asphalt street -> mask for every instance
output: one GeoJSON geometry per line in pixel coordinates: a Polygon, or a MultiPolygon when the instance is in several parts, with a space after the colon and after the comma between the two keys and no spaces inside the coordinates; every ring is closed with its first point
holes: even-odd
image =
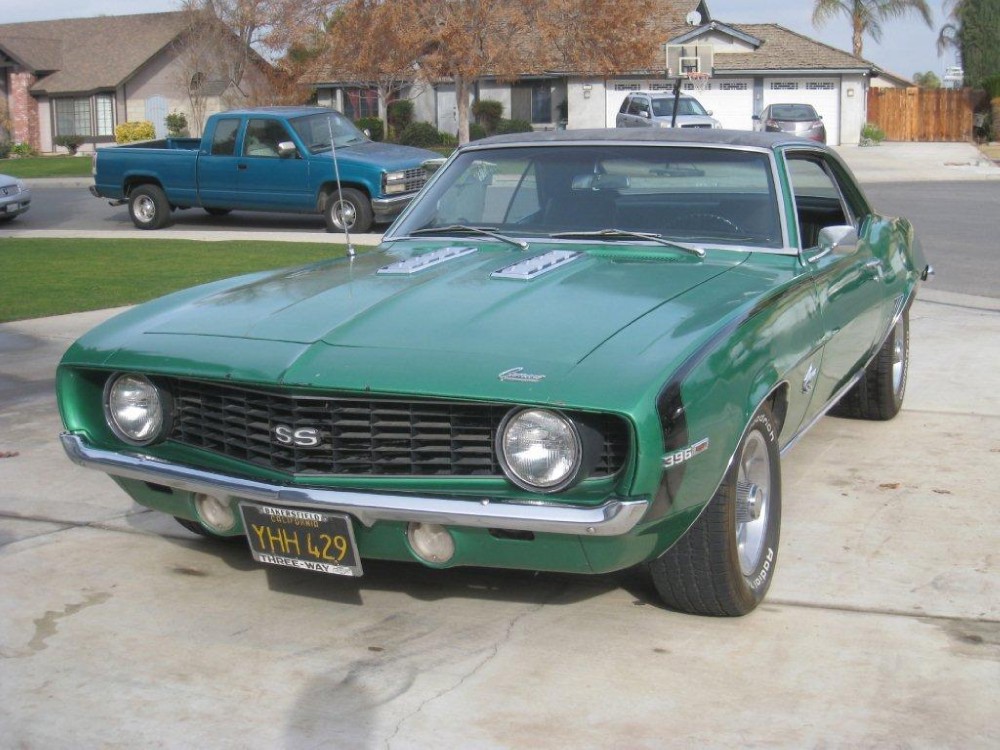
{"type": "MultiPolygon", "coordinates": [[[[939,275],[913,305],[909,385],[902,413],[889,423],[826,418],[782,461],[783,517],[779,564],[768,599],[752,615],[736,620],[697,618],[662,610],[645,578],[633,571],[594,577],[467,569],[436,571],[413,564],[368,563],[362,579],[348,580],[254,564],[244,545],[202,541],[165,516],[137,506],[104,475],[71,465],[57,443],[60,424],[53,393],[54,365],[75,338],[116,310],[0,324],[0,747],[161,748],[633,748],[697,747],[864,748],[1000,748],[1000,505],[996,502],[1000,460],[1000,315],[996,209],[1000,182],[909,182],[868,184],[875,205],[913,217],[939,275]]],[[[74,231],[92,210],[110,237],[131,230],[124,208],[111,208],[79,191],[38,187],[35,206],[22,223],[65,221],[74,231]]],[[[329,238],[318,219],[274,217],[288,225],[258,235],[329,238]]],[[[216,219],[190,212],[202,236],[216,235],[248,214],[216,219]]]]}

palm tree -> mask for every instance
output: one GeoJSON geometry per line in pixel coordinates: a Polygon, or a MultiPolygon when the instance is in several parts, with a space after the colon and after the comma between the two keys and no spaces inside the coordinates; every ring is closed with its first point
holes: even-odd
{"type": "Polygon", "coordinates": [[[926,0],[815,0],[813,23],[817,27],[834,17],[844,15],[850,19],[853,32],[853,55],[860,57],[863,51],[863,36],[866,32],[876,42],[881,40],[884,22],[902,17],[910,12],[917,12],[931,28],[933,16],[926,0]]]}

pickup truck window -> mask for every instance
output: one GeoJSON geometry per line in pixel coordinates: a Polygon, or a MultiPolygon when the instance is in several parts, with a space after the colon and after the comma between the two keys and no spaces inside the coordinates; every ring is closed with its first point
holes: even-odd
{"type": "Polygon", "coordinates": [[[278,158],[279,154],[278,143],[292,140],[283,124],[277,121],[268,119],[251,119],[248,123],[243,146],[243,155],[253,157],[278,158]]]}
{"type": "Polygon", "coordinates": [[[291,124],[311,154],[317,154],[331,149],[330,139],[331,131],[334,139],[334,145],[338,148],[366,141],[365,136],[347,119],[337,112],[330,111],[298,118],[291,120],[291,124]]]}
{"type": "Polygon", "coordinates": [[[231,156],[235,155],[235,149],[237,133],[240,125],[240,120],[226,118],[217,120],[211,146],[211,154],[216,155],[220,155],[231,156]]]}

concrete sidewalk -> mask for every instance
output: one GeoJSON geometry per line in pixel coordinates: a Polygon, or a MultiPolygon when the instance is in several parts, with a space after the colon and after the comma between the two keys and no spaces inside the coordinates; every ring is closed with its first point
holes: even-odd
{"type": "Polygon", "coordinates": [[[1000,168],[971,143],[920,143],[884,142],[880,145],[867,147],[841,145],[833,149],[843,158],[862,184],[876,182],[923,182],[991,180],[1000,179],[1000,168]]]}
{"type": "Polygon", "coordinates": [[[630,573],[595,578],[481,570],[431,571],[416,565],[370,563],[362,580],[343,580],[295,571],[264,569],[251,562],[244,546],[198,541],[170,519],[132,504],[108,477],[70,465],[56,442],[59,425],[51,390],[55,362],[71,340],[111,312],[105,311],[0,325],[0,605],[0,735],[4,746],[283,748],[576,747],[997,747],[1000,743],[1000,513],[995,482],[1000,473],[1000,366],[1000,316],[995,301],[926,292],[913,307],[911,372],[905,410],[885,424],[826,418],[783,462],[784,521],[777,574],[769,598],[755,613],[738,621],[698,618],[661,611],[643,580],[630,573]]]}

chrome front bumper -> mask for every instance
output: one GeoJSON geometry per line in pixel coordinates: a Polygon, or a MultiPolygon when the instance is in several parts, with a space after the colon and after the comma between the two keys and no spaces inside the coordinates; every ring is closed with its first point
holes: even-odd
{"type": "Polygon", "coordinates": [[[590,536],[617,536],[631,531],[644,515],[649,505],[648,500],[610,500],[597,507],[495,501],[487,498],[463,499],[278,485],[234,477],[175,464],[139,454],[125,454],[92,448],[78,435],[65,432],[59,437],[69,458],[78,465],[99,470],[113,476],[158,484],[193,493],[202,493],[230,499],[242,499],[275,505],[340,512],[351,515],[368,527],[379,521],[411,521],[444,525],[590,536]]]}
{"type": "Polygon", "coordinates": [[[371,201],[374,216],[381,222],[394,218],[406,207],[416,194],[414,191],[403,195],[386,198],[376,198],[371,201]]]}

